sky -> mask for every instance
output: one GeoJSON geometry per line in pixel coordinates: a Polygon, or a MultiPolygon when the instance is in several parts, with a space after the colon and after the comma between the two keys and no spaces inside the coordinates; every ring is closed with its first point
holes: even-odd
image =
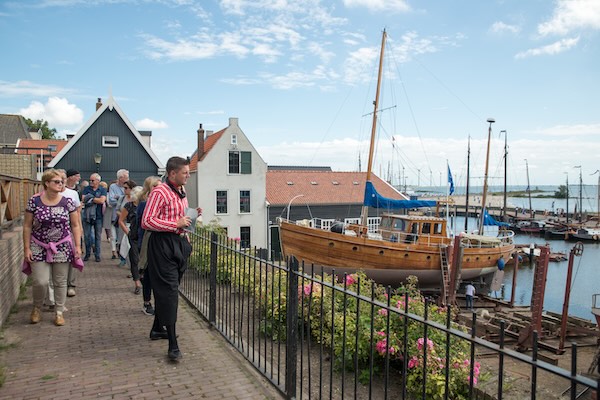
{"type": "Polygon", "coordinates": [[[387,31],[373,171],[393,183],[410,186],[445,185],[448,164],[456,185],[465,185],[469,157],[471,185],[483,184],[488,134],[491,138],[488,174],[490,186],[504,183],[504,148],[507,143],[508,184],[538,186],[578,182],[580,173],[584,184],[595,184],[599,181],[600,157],[600,0],[465,0],[461,1],[405,0],[220,0],[1,0],[0,5],[0,112],[45,120],[63,136],[76,132],[94,115],[96,99],[113,96],[137,130],[152,130],[152,149],[163,163],[172,155],[189,156],[195,150],[198,125],[216,132],[228,126],[230,116],[238,119],[242,130],[268,165],[326,165],[338,171],[366,170],[382,32],[387,31]]]}

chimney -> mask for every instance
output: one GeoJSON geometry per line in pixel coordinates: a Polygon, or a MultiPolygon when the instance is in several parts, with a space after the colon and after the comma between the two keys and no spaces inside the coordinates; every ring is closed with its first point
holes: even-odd
{"type": "Polygon", "coordinates": [[[98,98],[96,105],[96,111],[100,108],[102,107],[102,103],[101,98],[98,98]]]}
{"type": "Polygon", "coordinates": [[[236,117],[230,117],[229,120],[229,126],[238,126],[238,118],[236,117]]]}
{"type": "Polygon", "coordinates": [[[199,128],[197,131],[197,142],[198,150],[197,148],[198,156],[198,161],[200,161],[204,154],[204,141],[205,137],[204,136],[205,132],[202,127],[202,124],[199,124],[199,128]]]}

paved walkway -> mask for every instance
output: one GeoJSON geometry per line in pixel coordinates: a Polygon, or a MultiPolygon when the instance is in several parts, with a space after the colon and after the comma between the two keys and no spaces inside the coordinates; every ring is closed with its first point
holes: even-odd
{"type": "MultiPolygon", "coordinates": [[[[18,311],[10,316],[7,327],[0,337],[0,367],[4,367],[5,383],[0,389],[0,399],[184,399],[195,398],[218,399],[280,399],[279,393],[240,355],[184,301],[180,300],[178,328],[179,342],[184,357],[180,363],[172,363],[166,358],[167,340],[150,341],[148,337],[153,318],[142,313],[142,296],[133,294],[133,281],[127,278],[129,268],[117,267],[118,262],[108,256],[99,263],[90,260],[78,279],[77,296],[67,299],[66,325],[62,327],[53,326],[53,313],[43,311],[41,323],[33,325],[28,322],[32,305],[31,288],[27,289],[27,298],[18,303],[18,311]]],[[[103,253],[110,254],[108,244],[103,242],[103,253]]]]}

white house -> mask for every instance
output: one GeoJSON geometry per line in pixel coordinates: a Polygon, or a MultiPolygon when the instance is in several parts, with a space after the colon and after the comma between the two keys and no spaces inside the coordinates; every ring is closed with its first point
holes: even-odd
{"type": "Polygon", "coordinates": [[[187,188],[190,195],[190,205],[197,205],[203,209],[202,218],[205,224],[215,220],[227,230],[228,238],[239,238],[243,247],[254,247],[266,249],[267,245],[266,164],[238,125],[238,118],[229,118],[229,126],[215,133],[203,130],[201,124],[198,130],[198,148],[192,156],[190,164],[191,178],[187,188]]]}

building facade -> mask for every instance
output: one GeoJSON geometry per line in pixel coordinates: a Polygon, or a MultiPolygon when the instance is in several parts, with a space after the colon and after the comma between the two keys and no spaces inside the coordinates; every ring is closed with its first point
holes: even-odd
{"type": "Polygon", "coordinates": [[[228,237],[238,239],[243,248],[254,247],[265,250],[268,241],[267,234],[266,180],[267,166],[239,126],[237,118],[230,118],[228,127],[215,133],[203,130],[201,126],[198,132],[198,150],[192,155],[190,168],[194,182],[188,186],[188,190],[194,190],[195,198],[189,199],[203,209],[202,219],[205,224],[214,222],[226,229],[228,237]]]}

